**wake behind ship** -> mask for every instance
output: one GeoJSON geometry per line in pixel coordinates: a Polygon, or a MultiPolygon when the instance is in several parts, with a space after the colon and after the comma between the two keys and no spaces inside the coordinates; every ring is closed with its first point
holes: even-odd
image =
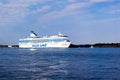
{"type": "Polygon", "coordinates": [[[63,35],[60,33],[57,35],[47,37],[47,36],[42,37],[38,37],[37,34],[32,31],[31,32],[31,33],[29,37],[23,39],[19,39],[19,47],[22,48],[68,48],[70,46],[71,42],[69,41],[67,36],[63,35]]]}

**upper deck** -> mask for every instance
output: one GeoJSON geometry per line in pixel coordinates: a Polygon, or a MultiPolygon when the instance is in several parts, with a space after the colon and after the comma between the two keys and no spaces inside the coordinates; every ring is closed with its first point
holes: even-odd
{"type": "Polygon", "coordinates": [[[68,37],[63,35],[60,33],[57,35],[52,36],[48,36],[38,37],[37,34],[35,34],[32,30],[31,33],[29,37],[21,39],[19,39],[19,43],[23,43],[36,42],[70,42],[68,39],[68,37]]]}

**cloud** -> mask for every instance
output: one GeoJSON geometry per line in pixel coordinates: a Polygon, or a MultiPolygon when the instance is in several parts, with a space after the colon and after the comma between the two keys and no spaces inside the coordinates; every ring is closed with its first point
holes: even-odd
{"type": "Polygon", "coordinates": [[[36,13],[45,12],[51,9],[51,6],[46,5],[42,7],[37,9],[38,10],[33,10],[32,13],[36,13]]]}
{"type": "Polygon", "coordinates": [[[9,23],[14,22],[25,16],[27,12],[26,8],[22,8],[15,6],[17,7],[12,7],[16,5],[9,4],[3,5],[4,4],[0,5],[0,23],[4,23],[3,24],[7,23],[11,22],[9,23]]]}
{"type": "Polygon", "coordinates": [[[120,4],[118,4],[110,6],[108,10],[106,11],[111,14],[116,14],[120,13],[120,4]]]}
{"type": "MultiPolygon", "coordinates": [[[[54,5],[55,1],[53,0],[6,0],[6,2],[4,2],[0,1],[0,25],[1,23],[5,24],[6,23],[17,22],[17,20],[19,20],[25,17],[33,14],[36,13],[38,14],[43,12],[44,14],[40,14],[39,20],[42,21],[40,20],[44,21],[54,19],[61,17],[73,15],[82,13],[87,10],[87,8],[91,7],[90,6],[95,4],[96,3],[106,2],[110,2],[114,0],[86,0],[84,1],[80,0],[82,1],[74,0],[67,0],[68,3],[67,4],[63,6],[64,5],[60,5],[63,7],[60,9],[55,10],[54,7],[56,8],[58,6],[55,6],[47,2],[52,2],[54,5]],[[41,5],[41,4],[43,5],[41,6],[37,6],[37,8],[36,9],[30,10],[31,9],[28,7],[33,7],[35,5],[41,5]],[[45,3],[43,4],[41,3],[45,3]],[[46,13],[44,13],[45,11],[46,13]]],[[[115,13],[115,11],[119,12],[118,11],[120,10],[118,10],[113,11],[115,10],[111,11],[111,13],[115,13]]],[[[63,1],[64,3],[64,0],[63,1]]]]}
{"type": "Polygon", "coordinates": [[[17,4],[23,4],[30,5],[34,5],[40,3],[48,2],[49,1],[53,1],[51,0],[11,0],[10,3],[17,4]]]}
{"type": "MultiPolygon", "coordinates": [[[[35,5],[39,3],[43,3],[48,1],[52,1],[50,0],[5,0],[7,1],[2,2],[4,1],[0,1],[0,25],[3,24],[7,25],[9,23],[14,23],[27,16],[32,12],[29,10],[29,6],[35,5]]],[[[49,6],[44,6],[44,8],[43,6],[41,10],[46,10],[50,8],[49,6]]]]}
{"type": "MultiPolygon", "coordinates": [[[[89,8],[93,5],[97,3],[99,3],[106,2],[104,3],[110,2],[114,2],[114,0],[87,0],[83,1],[71,0],[67,0],[68,2],[72,2],[71,3],[65,6],[64,7],[63,9],[55,11],[52,11],[48,13],[43,15],[41,19],[40,17],[40,20],[44,19],[45,21],[48,20],[55,19],[61,17],[73,15],[83,13],[87,11],[88,12],[87,9],[88,11],[88,7],[89,8]]],[[[90,13],[86,13],[88,14],[90,13]]]]}
{"type": "Polygon", "coordinates": [[[72,15],[83,11],[79,9],[81,9],[85,8],[91,5],[91,4],[84,2],[80,2],[82,3],[74,3],[67,5],[61,10],[57,11],[53,11],[47,14],[43,15],[42,19],[43,18],[48,18],[46,19],[50,18],[51,19],[59,17],[67,16],[72,15]]]}
{"type": "Polygon", "coordinates": [[[76,0],[66,0],[70,3],[78,2],[76,0]]]}
{"type": "Polygon", "coordinates": [[[103,13],[115,15],[120,13],[120,4],[112,4],[114,5],[107,6],[99,11],[99,12],[103,12],[103,13]]]}
{"type": "Polygon", "coordinates": [[[91,2],[95,3],[106,2],[111,2],[115,0],[88,0],[91,2]]]}
{"type": "Polygon", "coordinates": [[[108,11],[108,13],[113,14],[115,14],[120,13],[120,9],[115,9],[117,10],[112,10],[108,11]]]}

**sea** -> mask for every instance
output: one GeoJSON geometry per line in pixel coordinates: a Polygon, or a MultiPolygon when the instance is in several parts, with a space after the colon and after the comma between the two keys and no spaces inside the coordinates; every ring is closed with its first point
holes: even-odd
{"type": "Polygon", "coordinates": [[[69,48],[61,49],[55,48],[35,49],[29,49],[11,48],[0,48],[0,80],[120,80],[120,48],[69,48]]]}

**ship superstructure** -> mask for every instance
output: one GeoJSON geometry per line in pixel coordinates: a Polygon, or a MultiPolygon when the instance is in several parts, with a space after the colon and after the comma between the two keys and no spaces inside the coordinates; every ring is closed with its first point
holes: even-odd
{"type": "Polygon", "coordinates": [[[31,32],[31,33],[29,37],[23,39],[19,39],[19,47],[22,48],[68,48],[69,47],[71,43],[68,39],[68,36],[63,35],[60,33],[57,35],[47,37],[47,36],[42,37],[38,37],[37,34],[32,31],[31,32]]]}

